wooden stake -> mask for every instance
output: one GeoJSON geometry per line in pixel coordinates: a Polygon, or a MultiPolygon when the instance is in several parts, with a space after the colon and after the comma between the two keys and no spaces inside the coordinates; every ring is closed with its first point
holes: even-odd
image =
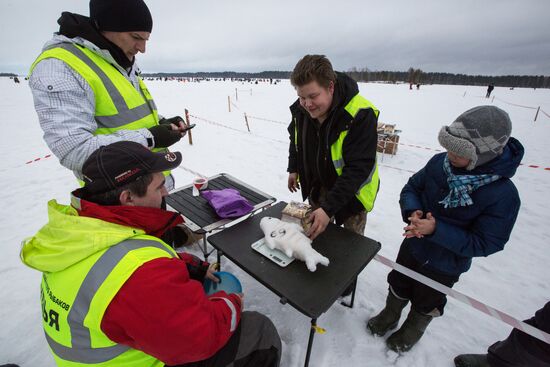
{"type": "Polygon", "coordinates": [[[231,111],[231,105],[230,96],[228,96],[228,107],[230,113],[231,111]]]}
{"type": "Polygon", "coordinates": [[[245,111],[244,116],[245,120],[248,131],[249,133],[250,131],[247,115],[245,111]]]}
{"type": "MultiPolygon", "coordinates": [[[[185,109],[185,117],[187,126],[190,126],[190,118],[189,113],[187,109],[185,109]]],[[[191,130],[190,128],[187,132],[189,143],[191,145],[193,145],[192,134],[191,130]]]]}
{"type": "Polygon", "coordinates": [[[536,122],[540,109],[540,105],[537,109],[537,110],[534,120],[536,122]]]}
{"type": "Polygon", "coordinates": [[[236,87],[235,90],[236,101],[238,101],[238,91],[236,87]]]}

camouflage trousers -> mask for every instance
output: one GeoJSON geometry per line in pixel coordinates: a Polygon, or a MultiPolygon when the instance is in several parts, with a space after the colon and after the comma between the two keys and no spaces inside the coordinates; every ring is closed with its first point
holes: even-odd
{"type": "MultiPolygon", "coordinates": [[[[343,226],[344,228],[361,235],[364,235],[367,219],[367,211],[363,211],[359,213],[351,216],[344,221],[343,226]]],[[[327,192],[324,188],[320,190],[319,198],[319,202],[325,201],[326,196],[327,192]]],[[[315,202],[310,199],[310,203],[312,207],[312,211],[320,207],[320,203],[315,202]]],[[[334,218],[332,221],[334,222],[334,218]]]]}

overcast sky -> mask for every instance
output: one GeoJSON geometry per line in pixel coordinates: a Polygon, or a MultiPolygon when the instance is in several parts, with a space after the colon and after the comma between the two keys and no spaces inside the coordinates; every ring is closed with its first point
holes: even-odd
{"type": "MultiPolygon", "coordinates": [[[[143,72],[244,71],[291,70],[302,55],[310,53],[326,54],[337,70],[348,70],[353,67],[375,70],[406,70],[411,66],[425,71],[493,75],[515,74],[520,75],[550,75],[550,0],[411,0],[381,1],[275,0],[146,0],[154,19],[153,31],[145,54],[138,55],[138,62],[143,72]]],[[[88,15],[88,0],[0,0],[0,72],[25,73],[43,45],[58,28],[57,19],[63,10],[88,15]]]]}

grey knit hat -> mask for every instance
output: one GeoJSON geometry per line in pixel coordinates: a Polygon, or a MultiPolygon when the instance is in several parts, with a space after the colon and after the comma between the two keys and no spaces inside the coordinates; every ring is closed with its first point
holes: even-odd
{"type": "Polygon", "coordinates": [[[443,126],[439,133],[438,139],[441,145],[447,150],[461,157],[470,159],[470,162],[466,169],[471,170],[478,166],[482,165],[502,154],[504,148],[508,141],[511,134],[511,121],[508,114],[503,110],[497,107],[491,106],[477,106],[463,113],[449,126],[443,126]]]}

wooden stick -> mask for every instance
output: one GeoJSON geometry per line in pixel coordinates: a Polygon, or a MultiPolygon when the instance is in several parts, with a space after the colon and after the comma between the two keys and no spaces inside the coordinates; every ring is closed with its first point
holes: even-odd
{"type": "Polygon", "coordinates": [[[245,120],[248,131],[249,133],[250,131],[247,115],[245,111],[244,116],[245,120]]]}
{"type": "MultiPolygon", "coordinates": [[[[190,126],[190,118],[189,113],[187,109],[185,109],[185,117],[187,126],[190,126]]],[[[192,134],[191,130],[190,128],[187,132],[189,143],[191,145],[193,145],[192,134]]]]}

